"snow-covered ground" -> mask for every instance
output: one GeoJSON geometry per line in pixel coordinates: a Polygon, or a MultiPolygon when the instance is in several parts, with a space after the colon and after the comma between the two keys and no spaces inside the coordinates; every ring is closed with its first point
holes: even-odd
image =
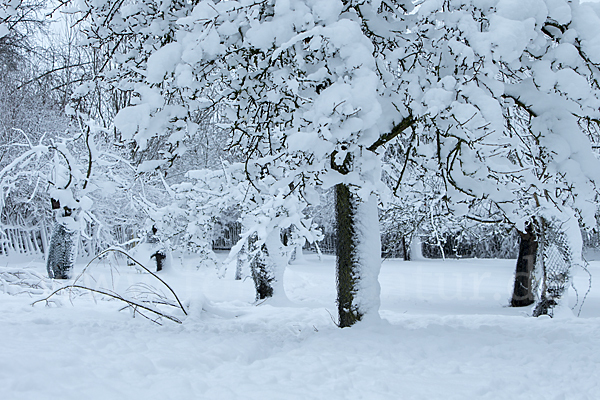
{"type": "MultiPolygon", "coordinates": [[[[119,312],[122,302],[59,295],[61,306],[30,305],[38,296],[0,294],[0,399],[103,399],[330,399],[597,399],[600,395],[600,287],[592,287],[579,318],[563,315],[555,319],[527,317],[530,310],[507,308],[515,260],[383,261],[380,279],[382,288],[381,321],[370,321],[342,331],[334,325],[335,303],[334,257],[306,255],[305,260],[286,269],[285,286],[290,303],[252,305],[254,295],[251,280],[233,281],[231,271],[221,280],[211,268],[195,268],[191,259],[173,261],[172,269],[161,274],[191,308],[182,325],[163,320],[161,327],[128,311],[119,312]]],[[[118,271],[101,264],[92,268],[96,287],[121,287],[151,278],[123,265],[118,271]]],[[[2,259],[1,268],[26,267],[44,273],[42,262],[25,263],[2,259]]],[[[575,279],[581,296],[588,288],[588,276],[580,272],[575,279]]],[[[590,271],[599,277],[600,262],[591,262],[590,271]]],[[[571,304],[575,303],[575,292],[571,290],[571,304]]]]}

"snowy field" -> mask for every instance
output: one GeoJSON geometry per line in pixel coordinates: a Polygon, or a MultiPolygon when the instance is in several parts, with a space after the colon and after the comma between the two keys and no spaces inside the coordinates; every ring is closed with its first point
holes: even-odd
{"type": "MultiPolygon", "coordinates": [[[[228,275],[220,280],[213,269],[196,268],[192,260],[174,260],[171,270],[161,274],[191,309],[181,325],[163,319],[161,327],[126,310],[118,312],[123,303],[85,296],[75,297],[63,294],[50,306],[30,304],[40,296],[0,294],[0,335],[1,339],[0,399],[75,399],[79,400],[140,399],[428,399],[598,399],[600,395],[600,286],[592,286],[579,318],[563,314],[553,319],[528,317],[529,309],[507,308],[515,260],[383,261],[380,279],[382,288],[380,318],[344,330],[335,327],[330,314],[335,314],[334,258],[326,255],[321,262],[312,254],[286,270],[285,285],[289,303],[253,305],[252,280],[235,281],[228,275]]],[[[122,287],[151,278],[123,265],[118,271],[101,264],[92,268],[97,287],[122,287]]],[[[0,269],[23,267],[43,273],[42,262],[24,263],[1,259],[0,269]]],[[[588,276],[581,272],[574,277],[581,296],[588,288],[588,276]]],[[[590,269],[594,276],[600,276],[600,262],[591,262],[590,269]]],[[[570,302],[575,304],[575,293],[571,289],[570,302]]]]}

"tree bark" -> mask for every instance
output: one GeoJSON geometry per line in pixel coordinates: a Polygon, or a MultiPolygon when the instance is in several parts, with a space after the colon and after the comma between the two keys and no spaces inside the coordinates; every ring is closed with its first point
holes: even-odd
{"type": "Polygon", "coordinates": [[[261,300],[269,298],[273,296],[273,288],[272,283],[275,279],[273,273],[268,251],[267,247],[264,243],[253,258],[250,265],[252,277],[255,285],[256,293],[256,300],[261,300]]]}
{"type": "Polygon", "coordinates": [[[410,256],[407,245],[406,240],[406,236],[403,235],[401,240],[403,252],[403,260],[406,261],[410,261],[410,256]]]}
{"type": "Polygon", "coordinates": [[[277,297],[281,301],[287,299],[285,295],[283,284],[283,274],[287,260],[282,255],[282,244],[280,238],[280,232],[277,228],[267,236],[258,249],[255,243],[258,239],[256,236],[249,241],[249,246],[254,254],[250,263],[250,268],[256,291],[256,300],[261,300],[273,297],[277,297]]]}
{"type": "Polygon", "coordinates": [[[77,254],[77,248],[79,237],[79,231],[75,225],[77,224],[73,215],[73,210],[67,207],[60,208],[60,204],[58,200],[52,199],[52,208],[62,215],[56,217],[55,223],[52,232],[46,258],[46,266],[49,277],[53,279],[70,279],[77,254]]]}
{"type": "Polygon", "coordinates": [[[242,280],[242,275],[243,273],[244,267],[247,263],[248,257],[248,255],[246,251],[246,245],[244,245],[237,255],[236,262],[235,280],[242,280]]]}
{"type": "Polygon", "coordinates": [[[78,230],[72,229],[64,222],[56,221],[52,231],[46,262],[48,276],[53,279],[70,279],[76,258],[77,250],[78,230]]]}
{"type": "Polygon", "coordinates": [[[339,320],[338,322],[340,327],[349,327],[361,319],[362,315],[356,308],[353,302],[356,284],[355,268],[353,256],[356,251],[354,224],[355,215],[352,205],[351,193],[347,185],[339,184],[335,188],[336,194],[335,206],[336,210],[336,228],[337,240],[336,249],[337,299],[339,320]]]}
{"type": "Polygon", "coordinates": [[[535,301],[532,285],[533,281],[533,275],[535,266],[538,243],[533,224],[529,223],[526,227],[526,232],[518,232],[520,237],[519,253],[517,260],[513,293],[511,303],[511,307],[521,307],[528,306],[534,303],[535,301]]]}
{"type": "Polygon", "coordinates": [[[339,327],[348,327],[363,319],[366,314],[378,315],[380,286],[377,279],[381,262],[381,248],[379,236],[376,200],[372,198],[365,202],[361,200],[344,184],[337,184],[336,189],[336,229],[337,233],[336,258],[337,297],[339,321],[339,327]]]}

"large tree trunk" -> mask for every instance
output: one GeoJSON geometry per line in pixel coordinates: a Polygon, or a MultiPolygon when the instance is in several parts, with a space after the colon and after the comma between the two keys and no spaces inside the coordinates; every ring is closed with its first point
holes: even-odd
{"type": "MultiPolygon", "coordinates": [[[[55,279],[70,279],[77,254],[77,246],[79,238],[79,229],[77,229],[77,224],[72,214],[72,210],[64,206],[59,212],[63,215],[57,218],[52,231],[46,259],[46,266],[49,277],[55,279]]],[[[60,207],[57,201],[53,200],[53,208],[60,207]]]]}
{"type": "Polygon", "coordinates": [[[371,198],[367,201],[362,201],[344,184],[337,184],[336,189],[336,220],[337,242],[336,250],[337,298],[339,321],[339,326],[343,328],[351,326],[368,314],[374,316],[378,314],[380,289],[378,277],[381,261],[381,249],[378,225],[377,206],[376,199],[371,198]]]}
{"type": "Polygon", "coordinates": [[[519,231],[520,239],[519,252],[517,260],[515,276],[513,293],[511,301],[511,306],[516,307],[521,307],[528,306],[534,303],[535,301],[532,285],[537,252],[538,248],[538,243],[533,224],[529,223],[526,227],[525,233],[519,231]]]}

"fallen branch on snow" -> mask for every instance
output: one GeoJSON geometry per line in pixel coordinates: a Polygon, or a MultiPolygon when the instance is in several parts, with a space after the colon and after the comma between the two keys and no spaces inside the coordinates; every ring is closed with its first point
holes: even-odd
{"type": "Polygon", "coordinates": [[[160,325],[157,319],[152,319],[139,310],[143,310],[154,314],[160,318],[165,318],[177,323],[181,323],[181,320],[173,316],[160,311],[155,305],[166,305],[180,309],[187,316],[187,311],[173,289],[161,278],[130,255],[125,251],[119,248],[112,247],[103,251],[90,260],[79,275],[74,280],[72,284],[67,285],[55,290],[44,298],[35,301],[32,305],[42,302],[49,303],[51,298],[63,291],[81,290],[103,295],[124,302],[128,305],[120,310],[130,308],[136,313],[160,325]],[[145,298],[142,299],[131,297],[126,297],[118,293],[111,290],[101,289],[95,289],[78,283],[90,267],[93,262],[112,252],[124,255],[136,265],[147,272],[159,281],[170,291],[174,298],[176,303],[170,300],[151,286],[141,283],[134,285],[128,289],[145,298]]]}

